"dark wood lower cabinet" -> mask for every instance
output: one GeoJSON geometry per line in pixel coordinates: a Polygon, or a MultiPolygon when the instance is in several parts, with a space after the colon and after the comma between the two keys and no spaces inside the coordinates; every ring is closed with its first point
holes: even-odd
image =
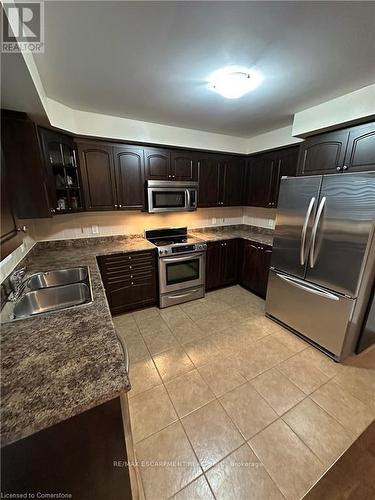
{"type": "Polygon", "coordinates": [[[156,251],[150,251],[134,252],[104,256],[98,258],[99,265],[101,272],[108,302],[112,314],[116,314],[156,304],[158,299],[157,284],[156,251]]]}
{"type": "Polygon", "coordinates": [[[207,247],[206,266],[206,290],[210,290],[237,283],[238,277],[238,250],[239,240],[235,239],[222,241],[209,242],[207,247]]]}
{"type": "Polygon", "coordinates": [[[242,264],[239,274],[239,281],[241,285],[265,299],[268,280],[268,276],[271,260],[272,248],[269,246],[246,240],[242,240],[241,259],[242,264]]]}
{"type": "Polygon", "coordinates": [[[120,399],[119,397],[14,443],[1,448],[1,488],[2,498],[17,498],[4,495],[20,493],[28,494],[27,498],[48,498],[38,494],[65,494],[74,499],[85,500],[105,500],[132,499],[129,472],[127,466],[115,466],[124,462],[127,458],[120,399]]]}
{"type": "Polygon", "coordinates": [[[206,267],[206,290],[208,291],[222,287],[232,285],[238,283],[265,299],[268,280],[268,275],[271,261],[272,247],[252,241],[241,239],[233,239],[221,241],[208,242],[207,248],[206,267]]]}

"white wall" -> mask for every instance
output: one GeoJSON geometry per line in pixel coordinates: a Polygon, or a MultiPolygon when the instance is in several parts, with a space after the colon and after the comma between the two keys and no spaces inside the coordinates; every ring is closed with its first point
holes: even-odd
{"type": "Polygon", "coordinates": [[[257,226],[269,229],[274,229],[275,225],[275,221],[277,209],[273,209],[257,207],[243,207],[243,223],[249,225],[257,226]]]}
{"type": "Polygon", "coordinates": [[[295,114],[293,123],[292,132],[293,136],[301,136],[301,137],[327,129],[346,125],[355,120],[364,119],[372,119],[375,115],[375,84],[374,84],[344,95],[339,97],[302,111],[295,114]]]}
{"type": "Polygon", "coordinates": [[[243,224],[243,207],[221,208],[199,209],[194,212],[169,213],[161,214],[149,214],[145,212],[133,211],[105,212],[87,212],[80,214],[69,214],[56,216],[52,220],[42,219],[34,221],[36,240],[52,240],[103,236],[118,235],[143,234],[145,229],[165,227],[187,226],[191,228],[196,228],[217,225],[243,224]],[[97,226],[98,233],[93,233],[93,226],[97,226]],[[216,219],[213,224],[213,218],[216,219]]]}
{"type": "Polygon", "coordinates": [[[246,149],[248,154],[254,153],[288,145],[297,144],[303,140],[292,136],[292,125],[281,128],[273,130],[247,139],[247,144],[246,149]]]}
{"type": "Polygon", "coordinates": [[[21,246],[16,249],[4,259],[0,263],[0,283],[7,277],[31,249],[36,243],[33,235],[27,234],[24,238],[21,246]]]}
{"type": "Polygon", "coordinates": [[[46,101],[49,119],[52,126],[80,135],[83,135],[138,142],[142,142],[201,149],[240,153],[246,153],[246,139],[244,138],[209,132],[165,125],[113,116],[82,111],[74,109],[57,102],[47,97],[46,101]]]}

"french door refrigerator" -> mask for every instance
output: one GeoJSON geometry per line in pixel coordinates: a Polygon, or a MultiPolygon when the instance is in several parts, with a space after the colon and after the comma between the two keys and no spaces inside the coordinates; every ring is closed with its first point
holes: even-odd
{"type": "Polygon", "coordinates": [[[375,273],[375,172],[301,177],[284,177],[281,181],[272,257],[266,301],[266,315],[299,334],[335,359],[340,360],[354,351],[370,295],[375,273]]]}

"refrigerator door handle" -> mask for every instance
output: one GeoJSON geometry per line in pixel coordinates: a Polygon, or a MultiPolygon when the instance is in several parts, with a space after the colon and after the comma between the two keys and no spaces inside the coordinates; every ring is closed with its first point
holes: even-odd
{"type": "Polygon", "coordinates": [[[322,197],[321,201],[318,208],[316,218],[313,226],[312,233],[311,241],[310,260],[310,267],[314,269],[316,259],[315,252],[315,248],[317,232],[324,206],[326,202],[326,197],[322,197]]]}
{"type": "Polygon", "coordinates": [[[324,297],[331,300],[338,301],[339,301],[339,297],[335,295],[320,288],[313,286],[308,286],[303,282],[294,278],[290,277],[277,273],[275,274],[281,279],[305,291],[324,297]]]}
{"type": "Polygon", "coordinates": [[[306,253],[305,249],[306,245],[306,237],[307,229],[313,207],[314,207],[316,198],[312,197],[311,199],[308,207],[306,213],[302,230],[301,234],[300,253],[300,264],[303,266],[305,263],[306,257],[306,253]]]}

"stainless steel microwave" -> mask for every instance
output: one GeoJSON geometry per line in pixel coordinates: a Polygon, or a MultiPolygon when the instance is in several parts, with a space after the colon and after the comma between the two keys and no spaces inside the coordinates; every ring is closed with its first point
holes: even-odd
{"type": "Polygon", "coordinates": [[[148,212],[152,213],[159,212],[192,211],[197,210],[198,182],[170,181],[163,181],[149,180],[147,183],[148,212]]]}

